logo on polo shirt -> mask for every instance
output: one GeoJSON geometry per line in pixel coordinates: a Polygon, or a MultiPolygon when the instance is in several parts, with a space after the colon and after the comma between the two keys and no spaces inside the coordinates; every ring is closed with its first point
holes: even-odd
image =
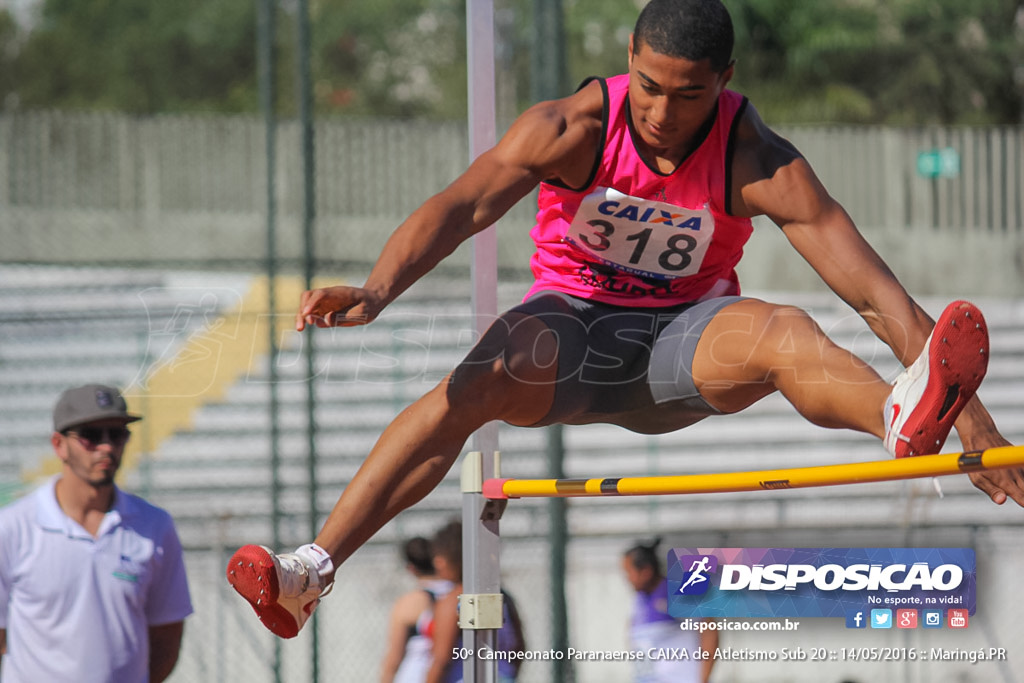
{"type": "Polygon", "coordinates": [[[113,571],[112,574],[115,578],[133,583],[138,583],[142,574],[142,569],[139,563],[134,560],[129,556],[122,554],[120,560],[121,565],[119,569],[113,571]]]}

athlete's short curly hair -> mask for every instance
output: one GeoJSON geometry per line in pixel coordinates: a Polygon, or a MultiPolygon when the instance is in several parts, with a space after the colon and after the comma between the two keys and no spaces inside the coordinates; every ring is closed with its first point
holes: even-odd
{"type": "Polygon", "coordinates": [[[717,72],[725,70],[731,62],[734,39],[733,25],[728,11],[720,0],[651,0],[640,13],[634,29],[634,51],[639,51],[644,44],[660,54],[692,61],[710,60],[712,68],[717,72]]]}

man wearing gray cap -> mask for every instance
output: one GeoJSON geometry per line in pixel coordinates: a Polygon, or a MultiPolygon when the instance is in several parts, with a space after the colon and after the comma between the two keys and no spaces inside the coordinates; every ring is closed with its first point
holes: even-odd
{"type": "Polygon", "coordinates": [[[154,683],[167,679],[178,659],[185,617],[192,613],[181,545],[169,513],[123,491],[113,483],[130,435],[127,425],[143,418],[130,414],[118,389],[101,385],[88,385],[65,390],[54,407],[51,444],[62,465],[61,473],[30,494],[0,510],[0,679],[5,683],[39,682],[154,683]]]}

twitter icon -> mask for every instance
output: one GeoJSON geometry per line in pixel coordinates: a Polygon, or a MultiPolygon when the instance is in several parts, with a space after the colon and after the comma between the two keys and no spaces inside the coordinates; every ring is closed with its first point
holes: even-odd
{"type": "Polygon", "coordinates": [[[871,627],[878,629],[892,629],[892,611],[889,609],[872,609],[870,614],[871,618],[871,627]]]}

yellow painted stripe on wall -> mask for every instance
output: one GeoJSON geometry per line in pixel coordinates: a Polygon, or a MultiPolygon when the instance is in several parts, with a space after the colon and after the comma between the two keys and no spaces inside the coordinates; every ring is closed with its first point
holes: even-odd
{"type": "MultiPolygon", "coordinates": [[[[141,454],[154,452],[173,434],[192,429],[195,416],[204,405],[223,400],[229,388],[252,372],[269,351],[269,325],[273,319],[278,346],[283,346],[287,334],[294,331],[294,317],[303,288],[303,279],[293,276],[280,276],[275,279],[274,314],[269,315],[269,280],[263,276],[255,278],[239,304],[223,312],[203,329],[192,334],[173,359],[155,366],[142,386],[129,387],[124,392],[130,411],[145,418],[132,426],[133,435],[125,450],[121,472],[137,467],[141,454]]],[[[32,482],[61,471],[61,461],[51,454],[37,468],[24,474],[25,482],[32,482]]],[[[324,282],[316,282],[314,286],[325,286],[324,282]]]]}

